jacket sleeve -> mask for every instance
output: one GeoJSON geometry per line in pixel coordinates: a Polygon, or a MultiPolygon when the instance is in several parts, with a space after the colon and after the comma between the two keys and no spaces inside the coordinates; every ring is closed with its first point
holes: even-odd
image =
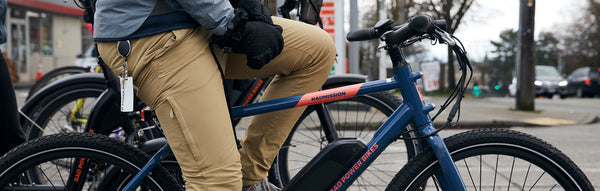
{"type": "Polygon", "coordinates": [[[227,28],[227,24],[231,21],[234,16],[234,10],[232,6],[228,0],[174,0],[181,5],[183,9],[195,19],[203,28],[212,33],[218,35],[222,35],[226,32],[227,28]]]}

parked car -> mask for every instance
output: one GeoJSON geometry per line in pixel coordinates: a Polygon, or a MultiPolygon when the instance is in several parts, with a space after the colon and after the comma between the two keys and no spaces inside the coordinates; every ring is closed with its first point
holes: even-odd
{"type": "Polygon", "coordinates": [[[508,87],[509,95],[512,97],[516,96],[517,82],[517,81],[516,77],[513,77],[511,82],[508,87]]]}
{"type": "Polygon", "coordinates": [[[98,54],[96,50],[95,43],[92,43],[86,50],[86,51],[81,54],[77,55],[77,58],[74,63],[75,66],[79,66],[89,68],[95,67],[97,65],[98,59],[97,60],[98,54]]]}
{"type": "Polygon", "coordinates": [[[600,68],[586,67],[582,67],[575,70],[568,76],[568,80],[567,91],[569,95],[574,95],[578,97],[593,97],[600,94],[600,68]]]}
{"type": "Polygon", "coordinates": [[[535,70],[536,68],[536,79],[534,83],[535,85],[535,92],[536,96],[545,96],[550,98],[557,93],[563,99],[567,97],[567,92],[566,87],[568,83],[555,67],[550,66],[536,65],[535,70]]]}
{"type": "MultiPolygon", "coordinates": [[[[555,95],[559,95],[563,99],[567,97],[567,92],[566,87],[568,82],[561,76],[556,68],[551,66],[537,65],[535,66],[536,72],[536,77],[534,82],[535,88],[535,97],[543,96],[551,98],[555,95]]],[[[515,96],[517,87],[517,80],[514,76],[511,83],[508,87],[510,97],[511,96],[515,96]]]]}

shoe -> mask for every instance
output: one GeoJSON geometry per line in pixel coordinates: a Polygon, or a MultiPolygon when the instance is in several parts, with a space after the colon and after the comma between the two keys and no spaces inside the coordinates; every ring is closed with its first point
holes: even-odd
{"type": "Polygon", "coordinates": [[[242,191],[281,191],[281,189],[277,187],[273,184],[269,182],[267,178],[265,178],[260,182],[256,184],[248,186],[244,186],[242,189],[242,191]]]}

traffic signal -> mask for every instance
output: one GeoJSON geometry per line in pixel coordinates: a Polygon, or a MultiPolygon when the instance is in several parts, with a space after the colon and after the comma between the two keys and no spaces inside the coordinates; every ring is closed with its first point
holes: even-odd
{"type": "Polygon", "coordinates": [[[480,97],[481,95],[481,91],[479,87],[478,88],[478,84],[479,83],[475,82],[473,88],[473,96],[476,97],[480,97]]]}

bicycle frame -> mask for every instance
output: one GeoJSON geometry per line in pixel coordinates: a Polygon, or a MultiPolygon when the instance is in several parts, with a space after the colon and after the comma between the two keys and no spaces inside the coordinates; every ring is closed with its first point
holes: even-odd
{"type": "MultiPolygon", "coordinates": [[[[399,67],[395,69],[393,78],[352,85],[300,95],[236,107],[232,107],[232,116],[236,118],[248,116],[297,107],[312,105],[339,100],[380,91],[399,89],[403,95],[404,102],[375,133],[373,139],[367,144],[367,149],[347,172],[329,189],[333,191],[344,190],[349,187],[352,183],[377,157],[389,144],[397,139],[405,129],[409,122],[415,124],[420,135],[428,135],[436,131],[427,112],[434,110],[434,105],[424,103],[421,95],[416,86],[416,80],[421,77],[421,72],[412,72],[411,68],[402,58],[398,63],[399,67]]],[[[465,190],[464,185],[448,151],[440,135],[435,134],[422,140],[424,147],[431,146],[442,167],[442,173],[437,175],[443,190],[465,190]]],[[[170,148],[166,144],[136,176],[124,190],[133,190],[158,162],[169,153],[170,148]]]]}

